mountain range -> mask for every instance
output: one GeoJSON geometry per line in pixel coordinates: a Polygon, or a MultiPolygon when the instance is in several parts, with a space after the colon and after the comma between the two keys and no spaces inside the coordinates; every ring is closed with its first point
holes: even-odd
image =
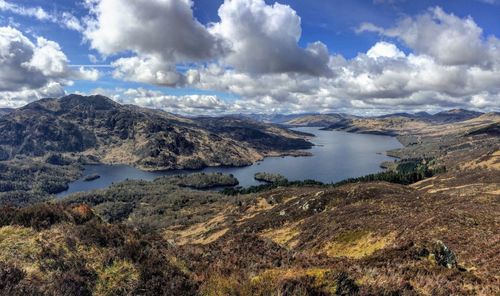
{"type": "Polygon", "coordinates": [[[50,98],[36,101],[0,117],[0,159],[11,159],[17,156],[41,156],[52,152],[63,153],[92,161],[129,164],[144,169],[160,170],[165,169],[201,168],[207,166],[237,166],[248,165],[269,155],[297,154],[296,150],[309,148],[313,145],[306,140],[307,135],[260,122],[232,117],[210,118],[188,118],[161,111],[143,108],[131,105],[121,105],[103,96],[90,96],[71,95],[56,99],[50,98]]]}
{"type": "Polygon", "coordinates": [[[302,116],[298,116],[283,123],[294,126],[312,126],[329,127],[346,126],[355,121],[356,120],[371,120],[380,121],[387,120],[406,121],[404,122],[415,121],[431,124],[441,124],[458,122],[476,118],[484,114],[480,112],[460,109],[454,109],[431,114],[426,112],[408,113],[395,113],[378,116],[371,116],[363,117],[339,113],[321,114],[310,114],[302,116]]]}
{"type": "Polygon", "coordinates": [[[12,108],[0,108],[0,117],[10,113],[15,110],[12,108]]]}

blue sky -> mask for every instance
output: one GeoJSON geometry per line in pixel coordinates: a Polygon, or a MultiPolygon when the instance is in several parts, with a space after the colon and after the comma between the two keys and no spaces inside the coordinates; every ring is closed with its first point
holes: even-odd
{"type": "Polygon", "coordinates": [[[0,101],[0,106],[18,106],[48,94],[47,85],[59,85],[58,92],[103,93],[123,102],[133,103],[180,113],[198,113],[338,111],[356,113],[380,113],[405,110],[409,111],[436,110],[459,107],[489,111],[498,110],[499,88],[494,86],[500,73],[498,41],[500,34],[500,2],[468,0],[441,1],[379,0],[361,1],[303,0],[279,1],[282,6],[276,8],[275,1],[241,0],[226,6],[223,0],[153,0],[140,8],[130,0],[93,0],[89,1],[33,0],[0,1],[0,26],[14,30],[31,41],[38,51],[37,38],[54,41],[67,59],[65,71],[47,75],[45,88],[22,81],[0,81],[0,91],[9,100],[0,101]],[[183,31],[180,41],[192,38],[207,38],[205,44],[217,47],[216,52],[185,47],[179,48],[160,29],[167,26],[171,35],[183,31]],[[125,29],[104,27],[111,23],[128,22],[105,7],[131,7],[136,27],[125,29]],[[416,70],[407,81],[393,81],[389,75],[395,72],[407,73],[416,70]],[[436,72],[443,84],[430,83],[424,74],[431,70],[436,72]],[[281,38],[279,31],[267,31],[266,27],[277,22],[289,38],[281,38]],[[243,25],[236,31],[230,28],[238,25],[239,19],[232,19],[231,9],[237,10],[243,25]],[[432,41],[449,44],[449,57],[446,48],[432,48],[432,41]],[[438,40],[425,40],[433,32],[438,33],[447,30],[438,40]],[[67,26],[68,14],[77,21],[79,28],[67,26]],[[149,22],[153,30],[141,33],[141,23],[149,22]],[[463,59],[452,55],[477,51],[475,55],[463,59]],[[156,19],[139,20],[143,8],[144,15],[152,13],[156,19]],[[106,43],[105,36],[115,36],[117,46],[106,43]],[[155,37],[165,47],[165,53],[153,45],[155,37]],[[487,77],[492,85],[475,82],[480,77],[487,77]],[[83,70],[95,72],[76,73],[80,65],[86,65],[83,70]],[[243,31],[254,25],[247,40],[243,31]],[[222,5],[227,13],[222,18],[219,9],[222,5]],[[174,11],[186,11],[186,15],[176,16],[174,11]],[[426,65],[426,69],[415,70],[416,65],[426,65]],[[363,24],[370,24],[370,29],[360,29],[363,24]],[[457,86],[463,87],[464,91],[450,89],[457,86]],[[177,4],[180,10],[168,11],[177,4]],[[296,28],[301,29],[301,36],[296,36],[296,28]],[[466,43],[478,45],[467,49],[466,43]],[[458,40],[461,34],[470,39],[458,40]],[[158,5],[153,8],[147,6],[154,2],[158,5]],[[179,24],[169,20],[179,18],[179,24]],[[459,82],[458,76],[468,77],[459,82]],[[122,58],[121,67],[115,63],[122,58]],[[419,28],[416,33],[408,28],[419,28]],[[419,85],[411,84],[421,80],[419,85]]]}

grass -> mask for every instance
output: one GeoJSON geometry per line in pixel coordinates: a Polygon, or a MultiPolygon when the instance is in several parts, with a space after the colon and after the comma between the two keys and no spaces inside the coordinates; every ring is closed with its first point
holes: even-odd
{"type": "Polygon", "coordinates": [[[201,289],[201,295],[208,296],[224,296],[228,295],[249,296],[288,295],[300,296],[315,295],[354,295],[358,288],[354,282],[346,274],[327,268],[283,268],[264,270],[257,275],[249,277],[234,275],[225,276],[220,274],[214,274],[205,282],[201,289]]]}
{"type": "Polygon", "coordinates": [[[37,243],[37,232],[30,228],[18,226],[5,226],[0,228],[0,261],[5,262],[10,262],[19,264],[26,269],[32,269],[35,262],[37,254],[41,251],[37,243]]]}
{"type": "Polygon", "coordinates": [[[122,260],[116,260],[109,266],[108,266],[98,273],[98,278],[94,292],[94,295],[99,296],[128,295],[129,295],[133,292],[137,285],[139,280],[139,274],[136,268],[130,261],[122,260]]]}
{"type": "Polygon", "coordinates": [[[394,241],[395,237],[394,232],[384,236],[379,236],[371,232],[360,230],[356,230],[343,233],[336,238],[333,243],[329,243],[325,246],[324,250],[328,256],[335,257],[346,257],[355,259],[359,259],[372,254],[377,251],[382,249],[394,241]]]}
{"type": "Polygon", "coordinates": [[[300,231],[297,226],[300,223],[295,223],[276,229],[272,229],[266,230],[262,232],[261,236],[265,238],[270,239],[274,242],[284,247],[293,248],[298,244],[297,238],[300,234],[300,231]]]}

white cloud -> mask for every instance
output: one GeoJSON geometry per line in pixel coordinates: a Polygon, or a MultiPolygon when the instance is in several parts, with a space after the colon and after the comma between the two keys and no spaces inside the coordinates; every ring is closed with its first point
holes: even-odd
{"type": "Polygon", "coordinates": [[[121,58],[111,63],[115,68],[113,76],[122,80],[150,83],[167,86],[183,85],[186,78],[176,68],[177,63],[203,61],[218,58],[224,51],[223,42],[208,32],[207,28],[197,21],[193,16],[191,0],[88,0],[87,4],[92,14],[87,20],[84,35],[92,47],[103,55],[112,55],[124,52],[133,52],[134,56],[121,58]]]}
{"type": "Polygon", "coordinates": [[[301,19],[290,6],[277,3],[268,6],[263,0],[233,0],[225,1],[220,7],[218,12],[221,22],[213,24],[210,30],[214,35],[222,37],[230,45],[231,50],[225,59],[226,63],[243,72],[258,73],[279,73],[290,72],[307,73],[313,75],[328,75],[332,72],[328,67],[329,55],[328,50],[324,44],[320,42],[312,43],[305,49],[300,48],[297,44],[301,36],[301,19]]]}
{"type": "Polygon", "coordinates": [[[38,37],[36,47],[34,51],[30,61],[24,65],[29,68],[40,71],[44,76],[49,77],[63,77],[68,71],[67,65],[68,61],[66,55],[62,52],[60,47],[58,43],[46,39],[42,37],[38,37]]]}
{"type": "Polygon", "coordinates": [[[215,95],[196,94],[182,95],[178,96],[172,95],[166,95],[162,92],[149,90],[141,88],[135,89],[96,89],[90,93],[105,94],[112,98],[116,101],[125,104],[132,104],[144,107],[164,110],[170,112],[191,116],[204,115],[218,115],[228,113],[232,113],[233,109],[233,105],[221,99],[215,95]]]}
{"type": "Polygon", "coordinates": [[[71,79],[82,80],[92,81],[96,81],[100,78],[101,74],[97,69],[93,68],[89,68],[84,66],[79,66],[77,71],[72,71],[70,77],[71,79]]]}
{"type": "Polygon", "coordinates": [[[173,86],[185,83],[184,82],[184,76],[176,71],[175,64],[164,61],[160,57],[153,56],[142,58],[135,56],[136,57],[121,58],[112,63],[112,65],[115,69],[113,73],[113,77],[125,80],[168,86],[173,86]]]}
{"type": "Polygon", "coordinates": [[[183,85],[187,78],[175,68],[180,63],[201,63],[217,61],[226,66],[233,67],[240,71],[254,74],[269,73],[306,73],[312,75],[332,75],[328,65],[330,56],[325,45],[320,42],[311,43],[305,50],[297,45],[301,35],[300,19],[294,10],[288,6],[279,4],[266,5],[263,0],[240,0],[226,1],[219,9],[220,22],[204,26],[193,17],[192,0],[88,0],[87,5],[92,15],[86,22],[85,38],[90,42],[90,46],[101,54],[111,56],[120,53],[133,53],[133,55],[119,59],[112,64],[116,67],[114,76],[124,80],[150,83],[168,86],[183,85]]]}
{"type": "Polygon", "coordinates": [[[367,56],[375,59],[380,58],[404,58],[405,56],[406,55],[393,44],[386,42],[377,42],[374,46],[367,51],[367,56]]]}
{"type": "Polygon", "coordinates": [[[63,87],[60,83],[56,82],[49,82],[44,86],[39,88],[33,89],[22,89],[14,91],[0,91],[0,97],[2,98],[0,101],[0,107],[7,107],[16,108],[21,107],[33,101],[44,98],[51,97],[59,97],[65,95],[65,92],[63,87]]]}
{"type": "Polygon", "coordinates": [[[29,17],[34,17],[40,20],[50,20],[54,18],[42,8],[40,7],[25,7],[21,6],[2,0],[0,0],[0,10],[3,11],[7,11],[16,14],[29,17]]]}
{"type": "Polygon", "coordinates": [[[41,21],[45,21],[54,23],[68,29],[78,31],[82,31],[83,28],[79,19],[78,20],[75,16],[68,12],[64,12],[59,14],[55,13],[50,13],[41,7],[27,7],[12,3],[4,0],[0,0],[0,11],[6,11],[15,14],[27,17],[32,17],[37,19],[41,21]]]}
{"type": "Polygon", "coordinates": [[[416,54],[423,54],[428,55],[434,58],[440,63],[447,65],[479,65],[484,66],[490,62],[491,54],[499,54],[493,52],[491,41],[484,40],[482,35],[483,31],[474,21],[471,17],[461,18],[445,12],[439,7],[430,8],[426,13],[413,17],[406,17],[399,21],[395,27],[386,29],[378,27],[374,24],[368,23],[363,24],[358,28],[357,32],[368,31],[373,31],[385,36],[398,38],[415,51],[416,54]]]}
{"type": "Polygon", "coordinates": [[[127,51],[132,51],[139,55],[155,55],[167,62],[192,61],[210,59],[218,56],[222,50],[222,43],[209,33],[206,28],[195,19],[191,7],[193,3],[189,0],[95,0],[88,3],[93,16],[87,20],[87,28],[84,33],[86,38],[90,41],[91,47],[106,55],[110,55],[127,51]]]}
{"type": "Polygon", "coordinates": [[[81,32],[83,31],[83,27],[80,21],[80,20],[70,13],[64,11],[61,15],[60,19],[56,21],[61,24],[65,27],[72,30],[76,31],[81,32]]]}
{"type": "Polygon", "coordinates": [[[4,106],[8,100],[9,104],[17,106],[16,101],[24,102],[28,100],[35,100],[44,95],[57,94],[62,94],[62,86],[72,83],[70,79],[97,79],[98,73],[92,69],[81,69],[74,71],[68,67],[68,60],[66,56],[62,51],[58,43],[46,39],[42,37],[38,37],[35,44],[18,30],[10,27],[0,27],[0,96],[3,101],[4,106]]]}

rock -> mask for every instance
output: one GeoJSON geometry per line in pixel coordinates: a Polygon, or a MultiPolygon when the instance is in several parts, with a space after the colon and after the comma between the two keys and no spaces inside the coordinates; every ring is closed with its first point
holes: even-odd
{"type": "Polygon", "coordinates": [[[285,210],[281,210],[279,213],[280,216],[285,216],[286,215],[286,211],[285,210]]]}
{"type": "Polygon", "coordinates": [[[438,240],[436,243],[433,251],[436,262],[438,264],[445,267],[449,268],[449,269],[457,267],[457,262],[456,257],[453,251],[450,250],[443,242],[438,240]]]}

